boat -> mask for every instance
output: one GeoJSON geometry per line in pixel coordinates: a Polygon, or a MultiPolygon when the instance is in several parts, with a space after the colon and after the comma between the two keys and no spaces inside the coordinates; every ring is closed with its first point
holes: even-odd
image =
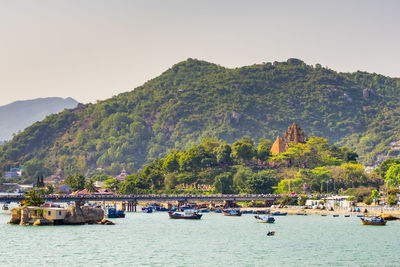
{"type": "Polygon", "coordinates": [[[282,212],[279,211],[275,212],[274,212],[270,215],[277,216],[285,216],[289,213],[285,212],[282,212]]]}
{"type": "Polygon", "coordinates": [[[222,210],[223,215],[226,216],[241,216],[242,214],[240,210],[231,210],[226,209],[222,210]]]}
{"type": "Polygon", "coordinates": [[[172,219],[201,219],[202,215],[195,210],[191,210],[187,209],[183,212],[176,212],[168,211],[169,218],[172,219]]]}
{"type": "Polygon", "coordinates": [[[2,208],[2,210],[9,210],[9,208],[7,204],[4,204],[2,208]]]}
{"type": "Polygon", "coordinates": [[[203,213],[208,213],[211,211],[208,209],[200,209],[200,212],[203,213]]]}
{"type": "Polygon", "coordinates": [[[254,212],[251,210],[245,210],[240,212],[242,212],[242,214],[251,214],[254,212]]]}
{"type": "Polygon", "coordinates": [[[118,218],[117,211],[115,208],[107,208],[107,217],[110,218],[118,218]]]}
{"type": "Polygon", "coordinates": [[[143,209],[142,207],[142,212],[145,213],[152,213],[153,212],[153,208],[151,207],[144,207],[143,209]]]}
{"type": "Polygon", "coordinates": [[[360,214],[355,215],[360,218],[364,217],[364,215],[360,214]]]}
{"type": "Polygon", "coordinates": [[[216,208],[215,213],[222,213],[222,209],[217,209],[216,208]]]}
{"type": "Polygon", "coordinates": [[[118,218],[125,218],[125,212],[122,210],[118,210],[117,213],[118,218]]]}
{"type": "Polygon", "coordinates": [[[254,214],[268,214],[271,212],[268,210],[257,210],[252,213],[254,214]]]}
{"type": "Polygon", "coordinates": [[[322,216],[326,216],[328,215],[324,213],[322,214],[320,215],[322,216]]]}
{"type": "Polygon", "coordinates": [[[350,217],[350,214],[345,214],[344,217],[350,217]]]}
{"type": "Polygon", "coordinates": [[[274,223],[275,221],[275,219],[273,217],[269,216],[264,216],[256,215],[254,216],[257,222],[264,223],[274,223]]]}
{"type": "Polygon", "coordinates": [[[386,221],[381,217],[362,217],[364,218],[360,218],[362,222],[363,225],[386,225],[386,221]]]}
{"type": "Polygon", "coordinates": [[[297,211],[296,214],[297,215],[307,216],[307,213],[303,210],[299,210],[301,211],[297,211]]]}
{"type": "Polygon", "coordinates": [[[339,217],[339,214],[333,214],[333,217],[339,217]]]}
{"type": "Polygon", "coordinates": [[[275,232],[276,231],[269,231],[268,233],[267,231],[267,236],[274,236],[275,232]]]}

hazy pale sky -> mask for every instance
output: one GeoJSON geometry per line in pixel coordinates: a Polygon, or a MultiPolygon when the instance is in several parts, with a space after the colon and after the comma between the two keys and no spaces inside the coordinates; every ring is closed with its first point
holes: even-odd
{"type": "Polygon", "coordinates": [[[318,63],[336,70],[350,72],[360,70],[400,77],[400,1],[347,1],[306,1],[265,1],[203,0],[199,1],[137,0],[37,0],[0,0],[0,106],[16,100],[53,96],[72,97],[84,103],[105,99],[124,91],[129,91],[160,74],[174,64],[190,57],[205,60],[228,67],[235,67],[273,61],[283,61],[292,57],[301,59],[310,64],[318,63]]]}

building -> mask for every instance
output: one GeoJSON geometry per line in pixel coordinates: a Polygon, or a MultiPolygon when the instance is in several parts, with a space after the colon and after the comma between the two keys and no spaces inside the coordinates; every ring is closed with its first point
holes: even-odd
{"type": "Polygon", "coordinates": [[[55,192],[58,192],[66,194],[71,194],[73,190],[71,187],[65,184],[60,184],[62,185],[56,185],[55,188],[55,192]]]}
{"type": "Polygon", "coordinates": [[[18,166],[20,167],[14,168],[10,168],[10,170],[5,173],[5,177],[6,179],[22,177],[23,173],[23,165],[18,166]]]}
{"type": "Polygon", "coordinates": [[[121,173],[117,176],[114,178],[120,181],[124,181],[125,179],[128,175],[127,171],[125,169],[121,170],[121,173]]]}
{"type": "Polygon", "coordinates": [[[290,144],[306,143],[307,139],[305,133],[301,128],[295,121],[293,124],[289,126],[286,132],[284,133],[282,139],[279,135],[273,144],[271,148],[271,154],[275,155],[279,155],[287,150],[290,144]]]}
{"type": "Polygon", "coordinates": [[[66,215],[66,210],[65,208],[51,207],[27,207],[29,212],[29,214],[27,214],[29,218],[40,218],[41,216],[46,219],[53,222],[57,223],[58,221],[61,222],[65,219],[66,215]]]}

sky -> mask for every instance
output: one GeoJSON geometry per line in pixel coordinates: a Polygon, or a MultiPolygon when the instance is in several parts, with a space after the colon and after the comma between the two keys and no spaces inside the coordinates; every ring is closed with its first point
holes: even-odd
{"type": "Polygon", "coordinates": [[[400,15],[400,1],[339,0],[335,1],[306,0],[302,1],[267,1],[203,0],[199,1],[181,0],[105,0],[18,0],[0,0],[0,106],[14,101],[42,97],[72,97],[83,103],[94,102],[131,90],[162,73],[173,65],[188,58],[196,58],[232,68],[266,62],[285,61],[289,58],[300,58],[308,64],[320,64],[341,72],[367,71],[400,78],[400,15]]]}

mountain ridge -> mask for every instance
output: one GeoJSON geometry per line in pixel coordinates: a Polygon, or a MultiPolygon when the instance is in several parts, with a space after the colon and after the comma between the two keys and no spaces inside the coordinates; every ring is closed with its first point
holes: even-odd
{"type": "Polygon", "coordinates": [[[65,108],[71,108],[76,106],[78,102],[72,98],[49,97],[47,98],[39,98],[27,100],[20,100],[1,106],[0,107],[0,140],[8,140],[12,138],[12,135],[24,129],[35,122],[43,120],[48,115],[62,111],[65,108]]]}
{"type": "Polygon", "coordinates": [[[399,127],[396,122],[400,117],[399,101],[400,79],[365,72],[339,73],[319,65],[311,66],[298,59],[289,59],[285,62],[264,63],[230,69],[215,64],[193,59],[189,59],[174,65],[160,75],[133,90],[93,104],[87,104],[77,109],[64,111],[57,115],[49,116],[43,121],[34,124],[1,148],[0,166],[2,170],[14,164],[35,160],[41,161],[50,174],[59,169],[65,172],[87,172],[100,167],[113,174],[124,167],[133,172],[157,157],[162,157],[169,149],[186,149],[199,142],[205,137],[213,136],[232,142],[246,135],[254,139],[268,138],[273,140],[294,121],[300,124],[308,136],[319,136],[329,138],[333,144],[345,145],[358,152],[363,163],[373,164],[379,155],[396,155],[397,151],[391,151],[390,143],[400,140],[399,127]]]}

